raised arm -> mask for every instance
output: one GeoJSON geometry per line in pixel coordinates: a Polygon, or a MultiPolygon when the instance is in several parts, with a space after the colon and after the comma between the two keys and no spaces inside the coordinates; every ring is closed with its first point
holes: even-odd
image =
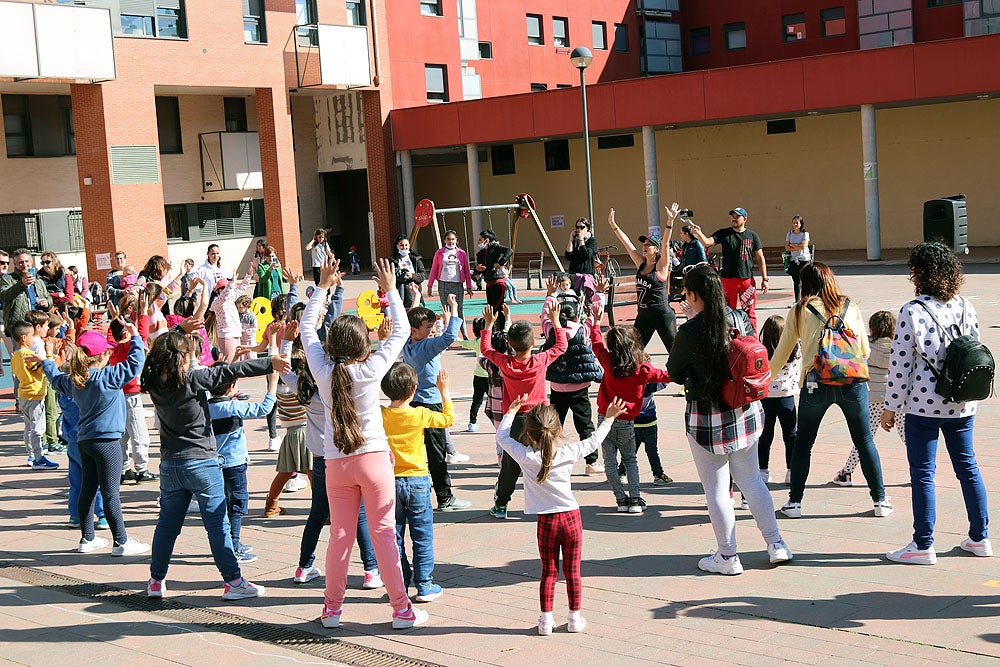
{"type": "Polygon", "coordinates": [[[710,236],[706,236],[698,225],[691,225],[691,236],[699,241],[706,250],[716,244],[714,237],[710,236]]]}
{"type": "Polygon", "coordinates": [[[387,259],[379,259],[376,265],[377,279],[380,287],[387,295],[392,323],[392,331],[386,341],[364,363],[360,364],[362,377],[368,379],[375,379],[383,377],[391,365],[398,358],[409,335],[409,326],[405,308],[396,286],[396,278],[394,270],[387,259]]]}
{"type": "Polygon", "coordinates": [[[609,212],[608,221],[613,232],[625,248],[637,269],[642,265],[644,259],[641,253],[637,250],[629,237],[619,227],[615,220],[615,209],[611,208],[609,212]]]}

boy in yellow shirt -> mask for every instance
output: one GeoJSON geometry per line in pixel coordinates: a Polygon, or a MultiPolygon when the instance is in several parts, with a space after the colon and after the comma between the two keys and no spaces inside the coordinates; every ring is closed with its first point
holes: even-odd
{"type": "Polygon", "coordinates": [[[431,602],[442,595],[442,587],[432,581],[434,563],[432,487],[428,466],[424,430],[430,428],[447,428],[455,424],[454,408],[449,391],[449,377],[445,369],[439,372],[436,383],[442,397],[442,412],[437,412],[424,407],[411,407],[410,403],[417,391],[418,377],[413,368],[399,361],[389,371],[381,382],[381,389],[391,401],[390,407],[382,407],[383,423],[395,461],[394,468],[396,491],[396,535],[404,578],[407,590],[412,582],[417,588],[416,602],[431,602]],[[404,537],[408,525],[412,544],[412,565],[406,554],[404,537]]]}
{"type": "Polygon", "coordinates": [[[12,325],[10,334],[17,348],[12,356],[11,363],[12,370],[19,383],[18,390],[18,406],[24,420],[24,441],[29,457],[29,462],[33,470],[51,470],[59,468],[59,464],[48,459],[42,453],[42,437],[45,431],[45,402],[47,383],[40,363],[26,363],[25,356],[35,357],[36,352],[31,348],[35,341],[35,328],[26,321],[18,321],[12,325]]]}

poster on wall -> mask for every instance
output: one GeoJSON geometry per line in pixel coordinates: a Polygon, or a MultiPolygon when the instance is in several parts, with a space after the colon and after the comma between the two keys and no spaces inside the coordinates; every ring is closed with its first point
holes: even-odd
{"type": "Polygon", "coordinates": [[[94,256],[97,270],[111,270],[111,258],[110,253],[99,253],[94,256]]]}
{"type": "Polygon", "coordinates": [[[551,215],[550,218],[550,228],[554,229],[563,228],[565,223],[565,215],[551,215]]]}
{"type": "Polygon", "coordinates": [[[648,236],[654,236],[660,239],[661,235],[661,227],[658,225],[652,225],[648,227],[648,236]]]}

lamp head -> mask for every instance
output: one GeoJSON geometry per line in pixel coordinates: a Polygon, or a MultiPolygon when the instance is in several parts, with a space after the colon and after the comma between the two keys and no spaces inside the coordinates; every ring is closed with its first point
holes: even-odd
{"type": "Polygon", "coordinates": [[[591,64],[593,57],[592,53],[587,47],[579,46],[573,49],[570,55],[571,62],[577,69],[584,70],[591,64]]]}

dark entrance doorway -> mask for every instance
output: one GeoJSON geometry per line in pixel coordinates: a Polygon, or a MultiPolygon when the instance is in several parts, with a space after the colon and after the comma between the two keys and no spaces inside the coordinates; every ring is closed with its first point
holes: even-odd
{"type": "Polygon", "coordinates": [[[350,246],[356,246],[363,267],[370,267],[370,240],[368,219],[369,205],[367,170],[360,170],[326,172],[322,174],[326,214],[325,226],[331,229],[329,242],[337,257],[346,259],[350,246]]]}

